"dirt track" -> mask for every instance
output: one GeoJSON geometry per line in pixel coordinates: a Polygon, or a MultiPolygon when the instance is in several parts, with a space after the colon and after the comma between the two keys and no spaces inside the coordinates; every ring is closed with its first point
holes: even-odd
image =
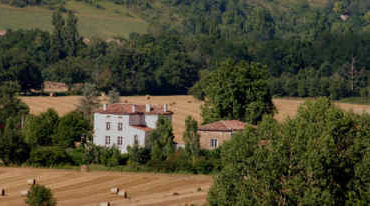
{"type": "Polygon", "coordinates": [[[100,202],[109,201],[114,205],[191,205],[189,204],[203,205],[206,201],[206,196],[209,188],[212,182],[212,176],[194,175],[170,175],[164,174],[142,173],[98,172],[90,172],[86,173],[77,171],[65,170],[22,168],[6,168],[0,167],[0,188],[6,188],[6,197],[0,197],[0,206],[23,206],[25,198],[20,196],[20,192],[27,189],[27,179],[33,178],[37,179],[38,183],[51,188],[58,202],[58,206],[68,206],[99,205],[100,202]],[[126,200],[109,193],[111,187],[118,187],[127,191],[129,198],[126,200]],[[198,191],[199,187],[203,191],[198,191]],[[178,192],[178,196],[173,194],[178,192]]]}

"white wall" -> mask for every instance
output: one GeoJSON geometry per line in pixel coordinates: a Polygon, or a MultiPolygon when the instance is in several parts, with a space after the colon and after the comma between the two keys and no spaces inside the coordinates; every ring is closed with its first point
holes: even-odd
{"type": "MultiPolygon", "coordinates": [[[[145,125],[150,128],[156,128],[156,124],[158,119],[158,115],[118,115],[106,114],[94,113],[94,138],[93,140],[94,144],[101,146],[105,146],[105,137],[110,136],[110,146],[117,146],[118,136],[123,136],[123,142],[122,146],[118,147],[122,153],[127,153],[127,146],[131,145],[132,147],[134,144],[134,136],[137,135],[138,136],[139,146],[148,147],[149,145],[148,134],[150,133],[130,126],[131,125],[145,125]],[[118,123],[123,123],[122,131],[118,131],[118,123]],[[110,129],[106,131],[106,122],[110,122],[110,129]]],[[[165,116],[172,121],[172,115],[167,115],[165,116]]]]}

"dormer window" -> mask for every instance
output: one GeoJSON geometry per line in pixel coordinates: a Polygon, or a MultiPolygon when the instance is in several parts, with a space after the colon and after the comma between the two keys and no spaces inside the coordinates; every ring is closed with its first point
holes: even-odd
{"type": "Polygon", "coordinates": [[[110,122],[106,122],[106,130],[110,130],[110,122]]]}
{"type": "Polygon", "coordinates": [[[122,131],[123,129],[123,123],[118,123],[118,131],[122,131]]]}

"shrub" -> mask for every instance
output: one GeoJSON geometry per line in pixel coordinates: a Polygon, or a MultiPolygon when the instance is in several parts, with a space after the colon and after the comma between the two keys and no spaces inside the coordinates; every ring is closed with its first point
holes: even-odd
{"type": "Polygon", "coordinates": [[[33,185],[31,188],[31,189],[27,196],[26,203],[27,204],[30,206],[54,206],[56,205],[56,201],[54,198],[52,193],[50,189],[46,188],[45,186],[39,185],[33,185]]]}
{"type": "Polygon", "coordinates": [[[128,148],[128,157],[131,163],[145,164],[149,161],[151,157],[150,152],[150,150],[146,148],[142,148],[136,145],[137,146],[129,147],[128,148]]]}
{"type": "Polygon", "coordinates": [[[29,163],[36,166],[52,166],[66,164],[71,163],[71,161],[65,150],[62,148],[54,146],[49,146],[51,147],[38,147],[32,150],[30,156],[29,163]]]}

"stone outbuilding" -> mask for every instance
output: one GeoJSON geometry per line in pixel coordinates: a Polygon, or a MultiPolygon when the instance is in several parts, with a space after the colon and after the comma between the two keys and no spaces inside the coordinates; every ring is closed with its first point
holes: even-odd
{"type": "Polygon", "coordinates": [[[200,136],[200,146],[202,149],[206,149],[210,150],[218,148],[221,145],[226,141],[230,140],[232,136],[235,132],[238,132],[244,130],[246,124],[245,123],[238,120],[221,120],[223,121],[219,121],[200,126],[198,129],[198,132],[200,136]]]}

